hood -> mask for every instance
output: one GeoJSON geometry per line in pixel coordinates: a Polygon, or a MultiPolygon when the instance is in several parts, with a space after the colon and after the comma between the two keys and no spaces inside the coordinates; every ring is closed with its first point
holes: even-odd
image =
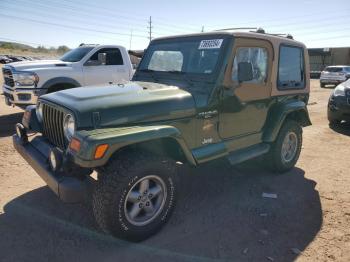
{"type": "Polygon", "coordinates": [[[188,117],[195,114],[195,103],[191,94],[175,86],[144,82],[130,82],[125,84],[107,86],[85,87],[70,89],[42,96],[41,99],[50,101],[61,106],[65,107],[69,110],[74,112],[77,122],[78,128],[88,128],[93,126],[108,127],[112,127],[120,125],[151,122],[156,121],[169,120],[188,117]],[[96,111],[99,116],[98,125],[96,122],[96,111]]]}
{"type": "Polygon", "coordinates": [[[16,71],[29,70],[40,68],[58,67],[61,66],[67,66],[71,65],[71,62],[64,62],[60,60],[37,60],[33,61],[25,61],[10,63],[7,65],[15,69],[16,71]]]}

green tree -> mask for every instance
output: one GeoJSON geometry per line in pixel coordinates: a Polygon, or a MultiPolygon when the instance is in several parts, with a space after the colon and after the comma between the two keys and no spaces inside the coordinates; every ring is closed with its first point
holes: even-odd
{"type": "Polygon", "coordinates": [[[57,49],[57,52],[61,54],[65,53],[70,50],[67,46],[63,45],[61,47],[60,45],[57,49]]]}

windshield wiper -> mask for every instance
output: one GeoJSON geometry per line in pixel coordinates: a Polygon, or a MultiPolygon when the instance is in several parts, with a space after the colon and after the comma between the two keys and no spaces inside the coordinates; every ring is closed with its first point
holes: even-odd
{"type": "Polygon", "coordinates": [[[142,72],[146,72],[150,73],[151,76],[154,81],[157,82],[158,81],[154,74],[155,71],[154,70],[145,68],[146,69],[142,69],[136,70],[142,72]]]}
{"type": "Polygon", "coordinates": [[[137,71],[146,72],[156,72],[154,70],[150,69],[141,69],[137,71]]]}
{"type": "Polygon", "coordinates": [[[172,70],[168,71],[164,71],[162,72],[169,73],[182,74],[186,74],[186,72],[175,70],[172,70]]]}

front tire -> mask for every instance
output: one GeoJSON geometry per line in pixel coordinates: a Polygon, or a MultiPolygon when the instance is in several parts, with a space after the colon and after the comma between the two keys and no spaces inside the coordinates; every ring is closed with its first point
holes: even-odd
{"type": "Polygon", "coordinates": [[[268,164],[272,171],[282,173],[287,171],[293,168],[298,160],[301,151],[302,143],[302,129],[300,125],[295,121],[291,120],[287,120],[283,125],[278,135],[276,140],[273,144],[267,156],[268,164]]]}
{"type": "Polygon", "coordinates": [[[117,237],[132,241],[140,241],[145,239],[156,233],[168,220],[174,208],[176,199],[177,178],[175,162],[170,159],[155,156],[143,153],[129,152],[111,159],[110,163],[99,171],[100,178],[94,191],[92,204],[95,217],[97,223],[104,232],[109,233],[117,237]]]}

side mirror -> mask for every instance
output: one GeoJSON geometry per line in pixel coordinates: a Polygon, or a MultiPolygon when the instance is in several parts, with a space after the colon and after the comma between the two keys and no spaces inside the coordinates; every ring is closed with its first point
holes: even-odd
{"type": "Polygon", "coordinates": [[[252,63],[248,62],[242,62],[238,63],[238,80],[241,84],[241,82],[250,81],[253,79],[253,67],[252,63]]]}
{"type": "Polygon", "coordinates": [[[98,53],[98,61],[99,61],[101,65],[106,65],[107,55],[106,53],[98,53]]]}

